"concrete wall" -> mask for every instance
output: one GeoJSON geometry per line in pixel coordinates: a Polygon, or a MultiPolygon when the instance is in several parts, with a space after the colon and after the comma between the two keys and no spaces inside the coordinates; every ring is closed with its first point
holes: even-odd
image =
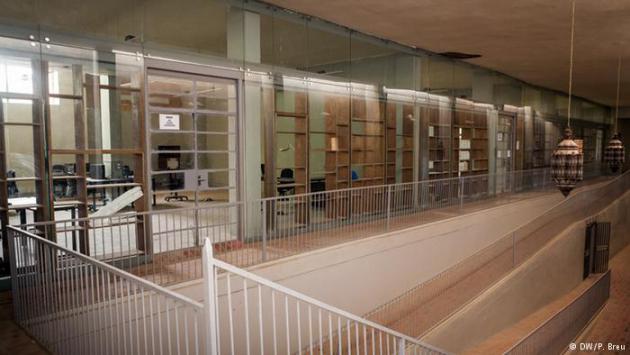
{"type": "MultiPolygon", "coordinates": [[[[525,221],[534,218],[547,208],[561,200],[560,194],[553,194],[506,205],[463,216],[331,247],[261,265],[250,270],[268,279],[355,314],[363,314],[388,301],[489,245],[525,221]]],[[[201,300],[202,288],[198,282],[177,286],[177,291],[195,299],[201,300]]]]}
{"type": "MultiPolygon", "coordinates": [[[[459,353],[500,331],[516,323],[533,312],[573,289],[582,281],[585,229],[585,221],[580,221],[567,228],[542,250],[502,280],[465,307],[459,312],[435,328],[424,337],[424,341],[452,352],[459,353]]],[[[596,215],[598,221],[612,221],[611,253],[615,253],[630,243],[630,192],[626,192],[622,197],[596,215]]]]}

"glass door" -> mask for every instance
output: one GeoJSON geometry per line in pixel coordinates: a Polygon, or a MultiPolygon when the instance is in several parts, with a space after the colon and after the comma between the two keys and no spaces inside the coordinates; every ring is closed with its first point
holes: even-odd
{"type": "Polygon", "coordinates": [[[151,180],[153,209],[200,206],[218,202],[232,202],[237,200],[237,93],[236,80],[152,70],[148,73],[148,108],[150,124],[151,180]]]}

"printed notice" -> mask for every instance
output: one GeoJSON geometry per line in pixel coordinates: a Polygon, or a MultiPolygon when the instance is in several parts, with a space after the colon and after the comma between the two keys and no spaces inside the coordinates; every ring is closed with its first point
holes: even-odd
{"type": "Polygon", "coordinates": [[[159,129],[162,130],[180,130],[180,115],[178,114],[159,114],[159,129]]]}

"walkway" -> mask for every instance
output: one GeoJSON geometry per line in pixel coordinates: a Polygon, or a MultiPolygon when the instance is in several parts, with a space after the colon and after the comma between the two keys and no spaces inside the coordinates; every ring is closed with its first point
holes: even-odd
{"type": "Polygon", "coordinates": [[[7,291],[0,293],[0,355],[24,355],[47,354],[47,352],[42,348],[19,327],[13,320],[13,307],[11,301],[11,293],[7,291]]]}
{"type": "Polygon", "coordinates": [[[602,342],[605,346],[609,343],[621,345],[625,345],[626,351],[612,351],[588,352],[588,354],[615,354],[630,353],[630,245],[628,245],[613,258],[609,265],[612,271],[611,278],[611,291],[609,300],[592,324],[580,338],[578,342],[602,342]]]}

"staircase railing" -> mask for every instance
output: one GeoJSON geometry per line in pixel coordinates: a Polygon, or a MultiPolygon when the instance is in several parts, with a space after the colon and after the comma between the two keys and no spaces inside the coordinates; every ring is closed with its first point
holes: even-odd
{"type": "Polygon", "coordinates": [[[92,258],[73,251],[21,229],[9,227],[9,246],[11,254],[12,287],[15,319],[32,337],[53,354],[258,354],[299,353],[342,354],[361,353],[402,355],[409,354],[446,354],[441,350],[275,283],[214,258],[211,242],[204,243],[203,250],[204,291],[201,303],[92,258]]]}
{"type": "Polygon", "coordinates": [[[15,321],[44,347],[53,354],[200,354],[206,352],[204,340],[205,336],[204,305],[117,268],[71,250],[23,230],[8,226],[9,245],[11,256],[11,275],[15,321]]]}
{"type": "Polygon", "coordinates": [[[217,345],[213,352],[217,354],[285,354],[289,353],[328,354],[445,354],[445,352],[420,341],[307,296],[287,287],[283,286],[214,258],[210,242],[203,246],[204,284],[212,321],[211,329],[215,329],[209,342],[217,345]]]}

